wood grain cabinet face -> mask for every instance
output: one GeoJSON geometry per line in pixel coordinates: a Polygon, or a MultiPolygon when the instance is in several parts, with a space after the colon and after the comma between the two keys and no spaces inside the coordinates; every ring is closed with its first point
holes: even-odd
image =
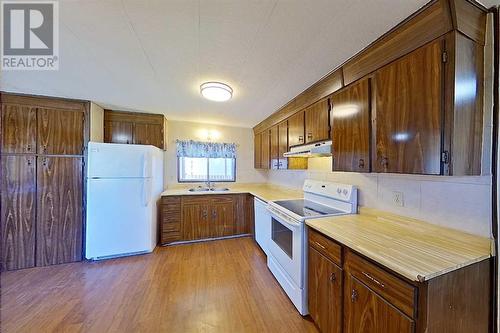
{"type": "Polygon", "coordinates": [[[256,133],[254,136],[254,167],[255,169],[259,169],[261,168],[262,158],[262,137],[261,133],[256,133]]]}
{"type": "Polygon", "coordinates": [[[83,112],[63,110],[59,109],[38,108],[38,154],[61,155],[83,155],[83,136],[84,114],[83,112]]]}
{"type": "Polygon", "coordinates": [[[265,130],[265,131],[261,133],[261,168],[264,169],[269,169],[270,167],[270,132],[269,130],[265,130]]]}
{"type": "Polygon", "coordinates": [[[301,145],[305,143],[305,134],[304,111],[299,111],[293,115],[288,118],[288,146],[290,147],[298,145],[301,145]]]}
{"type": "Polygon", "coordinates": [[[1,111],[2,136],[1,137],[1,153],[36,153],[36,128],[37,124],[36,119],[36,115],[37,111],[36,107],[16,104],[3,104],[1,111]]]}
{"type": "Polygon", "coordinates": [[[325,257],[314,248],[310,246],[308,260],[308,305],[309,313],[322,333],[338,333],[342,331],[342,302],[343,274],[342,269],[325,257]]]}
{"type": "Polygon", "coordinates": [[[105,142],[110,143],[129,144],[133,143],[133,123],[128,122],[112,121],[105,121],[105,142]]]}
{"type": "Polygon", "coordinates": [[[353,333],[363,332],[378,333],[409,333],[414,332],[415,324],[413,320],[402,313],[379,296],[350,274],[346,274],[346,282],[344,294],[344,332],[353,333]]]}
{"type": "Polygon", "coordinates": [[[182,198],[182,220],[181,224],[182,236],[181,235],[182,240],[193,240],[211,238],[212,233],[210,223],[209,225],[210,213],[210,202],[208,198],[203,197],[190,200],[192,199],[182,198]]]}
{"type": "Polygon", "coordinates": [[[284,155],[288,150],[289,149],[288,142],[288,121],[284,121],[277,125],[278,131],[278,168],[281,169],[289,169],[288,160],[284,155]]]}
{"type": "Polygon", "coordinates": [[[369,80],[365,79],[334,94],[331,98],[332,110],[331,108],[332,138],[333,171],[364,172],[370,172],[370,125],[371,121],[370,116],[369,80]]]}
{"type": "Polygon", "coordinates": [[[279,168],[279,156],[280,158],[279,151],[279,138],[278,125],[276,125],[270,128],[270,169],[271,169],[275,170],[279,168]]]}
{"type": "Polygon", "coordinates": [[[36,157],[33,155],[1,156],[1,211],[0,215],[1,257],[1,270],[8,270],[34,267],[35,263],[36,201],[36,157]]]}
{"type": "Polygon", "coordinates": [[[329,103],[327,99],[323,99],[306,108],[305,113],[305,142],[308,143],[315,142],[323,140],[329,140],[330,138],[329,103]]]}
{"type": "Polygon", "coordinates": [[[425,46],[382,68],[375,73],[376,139],[376,158],[374,162],[374,168],[376,172],[387,172],[413,174],[440,174],[441,161],[442,99],[443,90],[442,83],[442,50],[443,41],[440,39],[425,46]]]}
{"type": "Polygon", "coordinates": [[[236,232],[236,223],[235,207],[236,203],[233,196],[219,196],[211,198],[210,203],[210,221],[211,225],[209,229],[210,229],[211,233],[210,237],[224,237],[234,235],[236,232]]]}
{"type": "Polygon", "coordinates": [[[71,262],[81,260],[82,250],[82,230],[83,226],[82,215],[83,192],[82,175],[82,157],[39,157],[37,168],[37,188],[36,257],[37,266],[41,266],[71,262]]]}
{"type": "Polygon", "coordinates": [[[163,147],[163,141],[162,126],[155,124],[135,124],[134,129],[134,144],[138,144],[151,145],[158,147],[163,147]]]}

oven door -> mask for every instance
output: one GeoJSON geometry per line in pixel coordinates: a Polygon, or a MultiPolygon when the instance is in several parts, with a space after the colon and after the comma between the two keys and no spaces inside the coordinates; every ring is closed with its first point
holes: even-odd
{"type": "Polygon", "coordinates": [[[304,248],[304,225],[303,223],[276,213],[271,210],[271,239],[269,242],[269,250],[271,255],[284,271],[291,278],[298,288],[303,288],[303,258],[305,253],[304,248]]]}

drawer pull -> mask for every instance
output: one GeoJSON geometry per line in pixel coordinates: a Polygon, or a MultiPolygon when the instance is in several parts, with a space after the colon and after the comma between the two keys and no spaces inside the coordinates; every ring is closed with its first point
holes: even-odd
{"type": "Polygon", "coordinates": [[[369,274],[364,272],[362,272],[363,275],[370,280],[377,284],[383,288],[385,288],[385,284],[379,281],[373,277],[369,274]]]}
{"type": "Polygon", "coordinates": [[[358,298],[358,292],[354,289],[352,289],[351,297],[351,301],[352,303],[356,302],[356,301],[358,298]]]}
{"type": "Polygon", "coordinates": [[[326,247],[319,243],[320,242],[315,241],[315,244],[321,248],[325,250],[326,250],[326,247]]]}
{"type": "Polygon", "coordinates": [[[330,281],[332,282],[336,281],[336,277],[335,273],[332,272],[330,276],[330,281]]]}

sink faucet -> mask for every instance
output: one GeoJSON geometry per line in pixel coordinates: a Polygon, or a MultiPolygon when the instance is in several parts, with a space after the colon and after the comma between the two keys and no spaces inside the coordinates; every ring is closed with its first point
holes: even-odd
{"type": "Polygon", "coordinates": [[[208,189],[211,189],[215,187],[209,179],[206,183],[205,181],[205,183],[208,189]]]}

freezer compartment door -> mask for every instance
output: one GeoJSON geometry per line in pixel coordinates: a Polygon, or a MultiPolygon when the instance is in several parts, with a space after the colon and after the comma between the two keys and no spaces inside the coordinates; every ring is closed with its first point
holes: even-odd
{"type": "Polygon", "coordinates": [[[115,144],[107,143],[100,143],[90,142],[88,146],[88,178],[147,178],[152,176],[153,170],[153,164],[152,159],[154,152],[159,149],[152,146],[142,145],[115,144]]]}
{"type": "Polygon", "coordinates": [[[155,206],[154,199],[151,193],[151,179],[88,179],[87,204],[86,239],[86,259],[93,259],[102,257],[122,255],[140,252],[150,252],[154,249],[156,242],[152,238],[155,233],[157,223],[153,215],[153,210],[155,206]]]}

